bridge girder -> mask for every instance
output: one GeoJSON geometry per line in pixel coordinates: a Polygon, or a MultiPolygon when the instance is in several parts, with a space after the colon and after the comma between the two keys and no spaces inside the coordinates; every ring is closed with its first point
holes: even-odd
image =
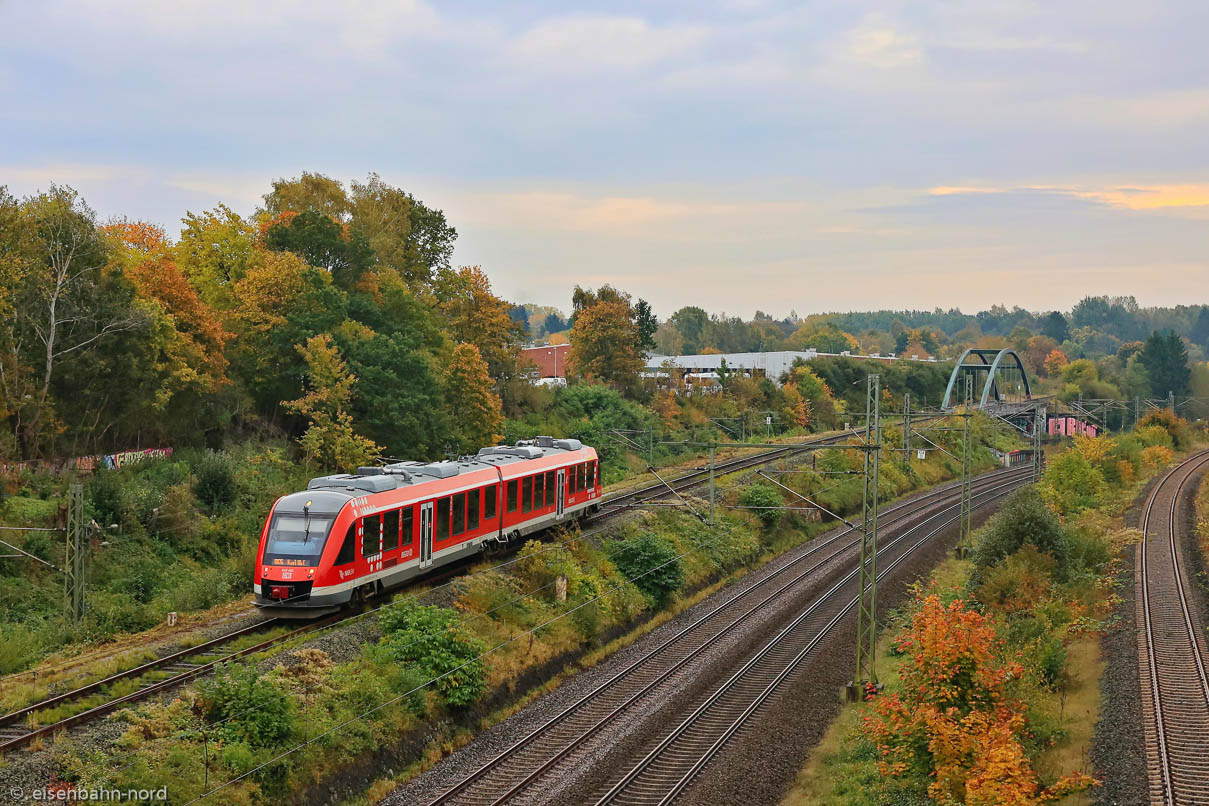
{"type": "Polygon", "coordinates": [[[956,409],[958,402],[953,399],[953,394],[963,370],[986,374],[978,404],[978,409],[985,409],[993,394],[995,402],[1000,402],[1000,397],[997,374],[1004,361],[1011,361],[1019,371],[1023,382],[1025,399],[1031,401],[1031,386],[1022,360],[1017,352],[1010,348],[999,349],[970,348],[964,351],[954,366],[942,403],[942,408],[946,410],[956,409]],[[981,363],[965,362],[970,355],[976,357],[981,363]]]}

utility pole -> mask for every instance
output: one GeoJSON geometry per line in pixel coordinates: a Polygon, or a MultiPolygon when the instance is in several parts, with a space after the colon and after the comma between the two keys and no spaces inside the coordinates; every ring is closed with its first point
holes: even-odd
{"type": "Polygon", "coordinates": [[[68,608],[71,614],[73,624],[78,626],[83,618],[84,610],[84,587],[85,583],[84,566],[85,537],[84,532],[83,492],[81,484],[71,484],[69,491],[66,529],[65,582],[65,592],[68,608]]]}
{"type": "Polygon", "coordinates": [[[711,528],[716,525],[715,516],[715,468],[716,442],[711,441],[710,446],[709,473],[709,491],[710,513],[709,520],[711,528]]]}
{"type": "Polygon", "coordinates": [[[966,375],[966,402],[965,409],[962,413],[963,424],[962,441],[962,483],[959,520],[960,526],[959,546],[968,547],[968,540],[971,532],[972,484],[970,461],[971,446],[970,433],[970,422],[972,415],[970,410],[973,392],[972,376],[966,375]]]}
{"type": "Polygon", "coordinates": [[[879,455],[881,442],[880,413],[880,375],[872,374],[867,377],[866,421],[864,455],[864,486],[862,516],[862,529],[859,565],[859,591],[858,595],[856,669],[853,684],[855,697],[862,696],[861,688],[869,683],[875,687],[878,683],[875,666],[877,635],[877,575],[876,571],[879,455]]]}
{"type": "Polygon", "coordinates": [[[910,465],[911,453],[911,422],[910,391],[904,392],[904,424],[903,429],[904,451],[907,461],[908,466],[910,465]]]}
{"type": "Polygon", "coordinates": [[[1033,425],[1033,454],[1032,471],[1034,483],[1040,481],[1041,473],[1041,435],[1045,420],[1045,412],[1039,409],[1034,412],[1033,425]]]}

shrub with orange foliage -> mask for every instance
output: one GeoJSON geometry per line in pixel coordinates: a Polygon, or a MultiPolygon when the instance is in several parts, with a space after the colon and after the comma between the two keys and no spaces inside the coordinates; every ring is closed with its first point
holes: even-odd
{"type": "Polygon", "coordinates": [[[1137,477],[1132,463],[1127,460],[1118,460],[1116,463],[1118,474],[1122,485],[1129,485],[1133,483],[1137,477]]]}
{"type": "Polygon", "coordinates": [[[1158,469],[1172,462],[1174,454],[1171,448],[1163,445],[1152,445],[1141,450],[1141,459],[1146,466],[1151,469],[1158,469]]]}
{"type": "Polygon", "coordinates": [[[671,430],[677,426],[681,409],[676,392],[671,388],[655,395],[652,405],[655,411],[659,414],[665,428],[671,430]]]}
{"type": "Polygon", "coordinates": [[[1004,657],[1003,644],[991,620],[957,600],[946,606],[935,593],[919,599],[909,632],[900,639],[897,648],[908,656],[901,669],[901,690],[876,700],[874,715],[865,718],[865,732],[878,746],[880,772],[894,785],[922,790],[941,806],[1030,806],[1046,803],[1095,783],[1083,774],[1072,774],[1049,787],[1042,787],[1022,740],[1028,732],[1026,705],[1010,696],[1008,683],[1025,672],[1018,662],[1004,657]]]}

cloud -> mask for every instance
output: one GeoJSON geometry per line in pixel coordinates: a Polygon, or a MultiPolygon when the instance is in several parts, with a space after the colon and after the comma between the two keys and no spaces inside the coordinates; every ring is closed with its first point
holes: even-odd
{"type": "Polygon", "coordinates": [[[1144,185],[1132,185],[1105,187],[1076,187],[1057,185],[1032,185],[1013,187],[938,186],[928,189],[932,196],[1012,194],[1042,194],[1063,196],[1086,200],[1111,207],[1137,211],[1159,210],[1167,208],[1209,207],[1209,183],[1196,184],[1144,185]]]}
{"type": "Polygon", "coordinates": [[[918,39],[914,36],[896,28],[884,18],[873,16],[866,19],[848,35],[847,61],[880,69],[892,69],[920,65],[924,60],[924,51],[918,39]]]}
{"type": "Polygon", "coordinates": [[[529,65],[558,72],[586,70],[636,70],[684,55],[702,43],[706,35],[706,29],[700,26],[675,25],[656,27],[639,17],[573,16],[543,21],[529,29],[511,44],[511,49],[521,61],[529,65]]]}

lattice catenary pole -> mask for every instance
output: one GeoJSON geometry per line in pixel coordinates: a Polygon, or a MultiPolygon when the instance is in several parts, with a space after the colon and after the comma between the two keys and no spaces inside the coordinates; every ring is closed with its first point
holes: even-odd
{"type": "Polygon", "coordinates": [[[862,537],[859,562],[859,599],[857,613],[857,641],[855,686],[859,688],[866,684],[877,685],[878,681],[875,666],[877,631],[877,574],[876,570],[879,456],[881,440],[880,415],[880,375],[872,374],[867,377],[867,395],[864,464],[864,488],[862,514],[862,537]]]}
{"type": "Polygon", "coordinates": [[[67,520],[65,568],[65,591],[68,608],[74,624],[78,625],[83,618],[84,610],[84,551],[85,547],[84,530],[83,492],[81,484],[72,484],[69,489],[67,520]]]}

